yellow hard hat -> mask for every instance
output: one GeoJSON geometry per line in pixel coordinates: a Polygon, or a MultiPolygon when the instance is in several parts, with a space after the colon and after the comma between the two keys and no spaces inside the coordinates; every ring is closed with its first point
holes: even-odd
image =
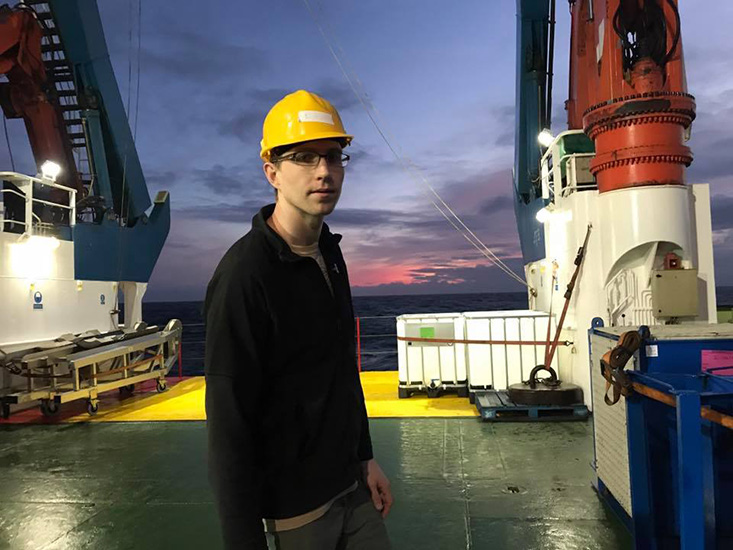
{"type": "Polygon", "coordinates": [[[272,149],[279,147],[319,139],[332,139],[343,140],[347,146],[354,136],[346,134],[339,114],[330,102],[315,94],[304,90],[299,90],[286,96],[273,106],[267,115],[264,122],[260,156],[265,161],[269,161],[272,149]]]}

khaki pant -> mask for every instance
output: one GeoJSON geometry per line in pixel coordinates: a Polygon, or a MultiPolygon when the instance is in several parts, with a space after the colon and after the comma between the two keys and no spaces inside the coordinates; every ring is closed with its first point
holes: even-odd
{"type": "Polygon", "coordinates": [[[335,501],[327,513],[317,520],[297,529],[266,534],[269,550],[390,550],[391,546],[381,514],[374,508],[368,488],[360,482],[356,490],[335,501]]]}

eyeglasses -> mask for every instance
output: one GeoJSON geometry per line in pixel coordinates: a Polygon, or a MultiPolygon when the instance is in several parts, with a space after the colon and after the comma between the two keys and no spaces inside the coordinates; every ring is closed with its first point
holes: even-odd
{"type": "Polygon", "coordinates": [[[323,154],[318,153],[314,151],[299,151],[281,156],[273,159],[273,163],[285,160],[289,160],[299,165],[314,167],[318,165],[321,158],[325,158],[327,164],[334,166],[345,167],[350,159],[350,156],[337,149],[332,149],[323,154]]]}

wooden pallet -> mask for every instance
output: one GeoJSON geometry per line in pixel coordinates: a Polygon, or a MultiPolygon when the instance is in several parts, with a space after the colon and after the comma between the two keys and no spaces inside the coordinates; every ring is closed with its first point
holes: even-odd
{"type": "Polygon", "coordinates": [[[530,405],[515,404],[509,397],[507,391],[488,390],[475,393],[475,403],[482,420],[496,422],[519,421],[556,421],[583,420],[587,418],[589,414],[587,407],[581,404],[562,406],[530,405]]]}

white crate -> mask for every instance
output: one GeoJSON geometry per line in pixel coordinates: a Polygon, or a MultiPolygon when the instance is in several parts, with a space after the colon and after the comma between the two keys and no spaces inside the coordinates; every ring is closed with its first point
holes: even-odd
{"type": "MultiPolygon", "coordinates": [[[[408,342],[398,339],[398,360],[399,382],[401,388],[423,389],[432,388],[465,388],[467,379],[466,370],[465,344],[422,342],[408,342]]],[[[410,314],[397,317],[397,336],[413,338],[464,339],[464,319],[460,313],[445,313],[443,314],[410,314]]]]}
{"type": "MultiPolygon", "coordinates": [[[[531,369],[544,362],[545,345],[495,344],[467,344],[467,372],[470,391],[485,389],[505,390],[513,384],[528,380],[531,369]]],[[[527,310],[475,312],[464,313],[467,340],[531,342],[546,341],[550,316],[546,313],[527,310]]],[[[557,373],[558,366],[557,353],[551,363],[557,373]]],[[[551,339],[555,334],[556,322],[553,315],[552,322],[551,339]]]]}

